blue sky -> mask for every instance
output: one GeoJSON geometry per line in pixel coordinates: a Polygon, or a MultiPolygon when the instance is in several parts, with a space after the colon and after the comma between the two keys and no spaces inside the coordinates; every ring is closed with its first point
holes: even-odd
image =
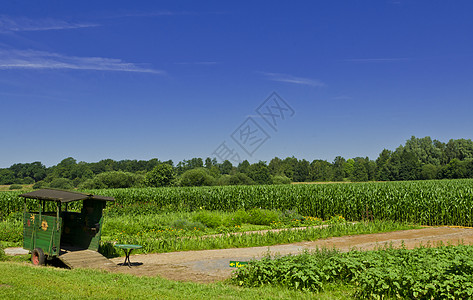
{"type": "Polygon", "coordinates": [[[378,1],[143,1],[136,3],[129,1],[5,1],[0,4],[0,84],[1,130],[0,167],[7,167],[14,163],[40,161],[50,167],[70,155],[80,161],[92,162],[107,158],[179,160],[211,156],[223,144],[233,158],[268,161],[275,156],[333,160],[336,155],[347,157],[368,156],[374,160],[384,148],[394,149],[412,136],[430,136],[445,142],[452,138],[473,138],[472,98],[473,92],[473,2],[469,1],[378,1]],[[257,114],[257,107],[275,107],[268,98],[275,91],[284,101],[275,102],[293,110],[279,110],[276,126],[269,126],[270,116],[257,114]]]}

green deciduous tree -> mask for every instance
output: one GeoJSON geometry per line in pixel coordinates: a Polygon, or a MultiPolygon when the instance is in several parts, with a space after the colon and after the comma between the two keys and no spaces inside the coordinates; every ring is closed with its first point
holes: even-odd
{"type": "Polygon", "coordinates": [[[313,181],[328,181],[333,180],[333,168],[332,164],[324,160],[314,160],[310,165],[310,180],[313,181]]]}
{"type": "Polygon", "coordinates": [[[233,169],[233,165],[232,164],[229,160],[225,160],[220,166],[220,173],[223,174],[229,174],[231,173],[233,169]]]}
{"type": "Polygon", "coordinates": [[[368,157],[364,158],[360,157],[356,157],[358,158],[353,159],[353,169],[351,174],[349,178],[350,178],[351,181],[360,182],[367,181],[371,179],[370,176],[372,173],[370,161],[368,157]]]}
{"type": "Polygon", "coordinates": [[[271,175],[277,175],[282,173],[281,167],[282,165],[282,160],[278,157],[274,157],[270,162],[268,165],[268,169],[269,169],[271,175]]]}
{"type": "Polygon", "coordinates": [[[442,168],[442,172],[443,178],[453,179],[464,178],[465,178],[468,171],[466,167],[468,162],[463,162],[456,158],[453,158],[447,165],[442,168]]]}
{"type": "Polygon", "coordinates": [[[293,178],[294,182],[303,182],[307,181],[310,177],[309,178],[310,170],[310,164],[307,160],[303,159],[299,160],[295,166],[293,174],[293,178]]]}
{"type": "Polygon", "coordinates": [[[237,168],[237,171],[241,173],[247,173],[249,168],[250,164],[247,160],[245,160],[239,164],[237,168]]]}
{"type": "Polygon", "coordinates": [[[390,168],[389,167],[389,163],[392,156],[392,151],[391,151],[387,149],[383,149],[383,150],[379,155],[379,156],[376,160],[375,174],[375,178],[376,180],[385,181],[393,180],[393,179],[390,168]]]}
{"type": "Polygon", "coordinates": [[[260,184],[272,184],[272,180],[271,175],[267,166],[265,162],[261,161],[260,162],[250,165],[249,169],[248,170],[248,175],[255,183],[260,184]]]}
{"type": "Polygon", "coordinates": [[[351,158],[347,159],[345,164],[344,165],[344,177],[349,178],[353,177],[352,176],[353,170],[354,170],[355,160],[351,158]]]}
{"type": "Polygon", "coordinates": [[[145,184],[148,186],[158,187],[167,186],[171,185],[171,184],[175,177],[174,169],[171,165],[167,164],[161,164],[156,166],[153,170],[147,173],[145,177],[145,184]]]}
{"type": "Polygon", "coordinates": [[[0,185],[6,185],[13,184],[15,181],[15,173],[12,171],[8,169],[0,169],[0,185]]]}
{"type": "Polygon", "coordinates": [[[333,180],[336,181],[342,181],[345,177],[345,166],[346,162],[345,158],[341,157],[342,156],[337,156],[334,160],[333,165],[334,175],[333,180]]]}
{"type": "Polygon", "coordinates": [[[412,153],[421,164],[425,164],[440,165],[442,158],[442,150],[436,146],[439,145],[438,141],[433,141],[429,136],[422,138],[417,138],[414,136],[412,136],[411,139],[406,141],[404,148],[405,151],[412,153]]]}
{"type": "Polygon", "coordinates": [[[455,140],[451,139],[446,145],[445,150],[445,154],[448,162],[451,162],[451,160],[456,159],[462,161],[466,159],[470,159],[473,158],[473,142],[469,139],[459,139],[455,140]]]}

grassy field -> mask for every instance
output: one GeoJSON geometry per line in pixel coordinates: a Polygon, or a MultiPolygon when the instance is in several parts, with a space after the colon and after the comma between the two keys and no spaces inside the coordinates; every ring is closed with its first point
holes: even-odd
{"type": "MultiPolygon", "coordinates": [[[[114,274],[91,270],[67,270],[48,267],[35,267],[19,263],[5,262],[0,262],[0,299],[25,299],[29,298],[46,299],[179,299],[314,299],[314,294],[310,292],[295,291],[280,287],[242,288],[224,283],[206,284],[201,284],[186,282],[175,282],[156,277],[138,277],[130,275],[114,274]]],[[[317,295],[317,299],[350,299],[350,295],[353,294],[353,288],[346,286],[336,285],[317,295]]]]}
{"type": "MultiPolygon", "coordinates": [[[[28,191],[32,189],[33,184],[30,184],[26,185],[22,185],[22,189],[17,190],[19,191],[28,191]]],[[[10,185],[0,185],[0,191],[10,191],[10,185]]]]}

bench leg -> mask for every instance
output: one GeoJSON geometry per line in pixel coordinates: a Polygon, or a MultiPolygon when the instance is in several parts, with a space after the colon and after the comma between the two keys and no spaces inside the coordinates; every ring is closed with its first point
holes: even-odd
{"type": "Polygon", "coordinates": [[[129,249],[128,251],[125,249],[124,249],[126,257],[124,262],[123,265],[129,265],[127,266],[131,267],[130,255],[133,249],[129,249]]]}

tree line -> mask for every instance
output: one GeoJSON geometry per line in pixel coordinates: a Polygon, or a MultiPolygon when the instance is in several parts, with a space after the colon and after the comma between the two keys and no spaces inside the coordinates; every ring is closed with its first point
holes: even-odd
{"type": "Polygon", "coordinates": [[[246,160],[236,165],[227,160],[220,163],[214,158],[195,158],[181,161],[176,164],[171,160],[161,161],[155,158],[148,160],[119,160],[105,159],[94,163],[78,162],[72,157],[66,158],[56,165],[47,168],[40,162],[14,164],[8,168],[0,169],[0,185],[21,184],[34,184],[35,188],[45,187],[68,188],[114,188],[148,186],[172,186],[226,185],[247,184],[281,184],[295,182],[336,181],[390,181],[436,179],[473,178],[473,142],[469,139],[452,139],[445,143],[427,137],[417,138],[413,136],[404,144],[393,150],[384,149],[374,161],[366,157],[345,158],[338,155],[331,163],[325,160],[315,160],[311,162],[293,157],[282,158],[274,157],[269,163],[262,161],[251,164],[246,160]]]}

